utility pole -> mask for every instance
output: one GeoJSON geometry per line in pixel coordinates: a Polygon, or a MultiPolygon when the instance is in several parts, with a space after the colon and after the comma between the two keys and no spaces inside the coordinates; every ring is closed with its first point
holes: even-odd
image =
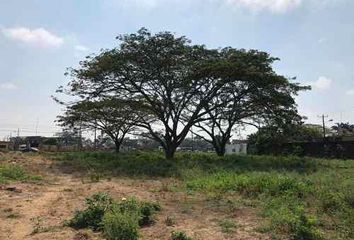
{"type": "MultiPolygon", "coordinates": [[[[323,139],[325,142],[326,138],[326,130],[325,123],[326,123],[325,119],[328,118],[328,115],[321,114],[323,115],[319,116],[318,117],[322,119],[322,123],[323,135],[323,139]]],[[[334,120],[330,119],[329,122],[334,120]]]]}

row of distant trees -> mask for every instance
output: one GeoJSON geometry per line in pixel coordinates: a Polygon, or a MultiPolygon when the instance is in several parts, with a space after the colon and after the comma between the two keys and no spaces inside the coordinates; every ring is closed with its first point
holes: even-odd
{"type": "Polygon", "coordinates": [[[59,87],[57,93],[64,93],[72,97],[70,102],[60,101],[57,95],[55,99],[66,107],[65,111],[57,120],[63,127],[100,130],[112,139],[118,152],[127,134],[138,134],[156,141],[164,149],[167,160],[173,158],[175,152],[192,130],[198,136],[211,144],[218,155],[225,155],[225,145],[229,142],[235,128],[241,125],[265,126],[280,124],[294,125],[301,123],[294,97],[300,91],[310,89],[293,82],[294,79],[285,77],[276,73],[271,65],[278,60],[263,51],[237,49],[229,47],[220,49],[210,49],[203,45],[193,45],[189,39],[166,32],[154,34],[143,28],[136,33],[116,37],[121,42],[117,48],[102,50],[99,54],[89,56],[81,62],[79,67],[70,69],[67,74],[71,78],[67,87],[59,87]]]}
{"type": "MultiPolygon", "coordinates": [[[[323,142],[330,140],[340,142],[342,137],[354,137],[354,125],[349,123],[337,123],[333,126],[325,129],[325,133],[323,133],[323,127],[320,125],[309,124],[297,125],[279,125],[265,126],[261,127],[258,131],[252,134],[248,137],[249,143],[249,149],[250,153],[257,154],[274,154],[274,150],[278,151],[283,147],[289,144],[294,144],[295,147],[296,143],[303,142],[301,143],[312,142],[319,142],[321,146],[323,142]],[[324,140],[324,134],[327,137],[324,140]]],[[[289,154],[296,154],[296,147],[295,152],[287,152],[289,154]]],[[[288,149],[281,149],[286,152],[288,149]]]]}

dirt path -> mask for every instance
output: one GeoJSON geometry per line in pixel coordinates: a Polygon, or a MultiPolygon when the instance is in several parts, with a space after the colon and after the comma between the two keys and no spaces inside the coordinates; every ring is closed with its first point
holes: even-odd
{"type": "Polygon", "coordinates": [[[159,202],[163,208],[162,212],[158,214],[156,225],[141,229],[142,239],[152,240],[157,239],[170,239],[171,231],[176,230],[186,231],[194,240],[243,239],[267,239],[267,237],[254,231],[256,224],[259,220],[252,211],[243,209],[232,212],[224,211],[216,211],[214,207],[195,197],[176,192],[172,192],[165,189],[167,179],[161,180],[143,180],[119,179],[105,180],[95,183],[90,182],[86,179],[70,174],[65,174],[59,170],[52,167],[51,161],[40,157],[33,157],[29,159],[17,159],[15,164],[23,164],[32,170],[45,176],[44,181],[38,184],[25,183],[11,184],[22,192],[15,192],[0,190],[0,240],[17,240],[28,239],[35,240],[49,239],[68,240],[103,239],[100,234],[87,231],[77,231],[67,227],[63,227],[63,222],[73,216],[75,210],[84,208],[84,198],[98,192],[107,192],[116,199],[133,196],[146,200],[159,202]],[[220,221],[226,218],[236,222],[237,227],[233,232],[225,233],[221,232],[220,221]],[[174,226],[166,226],[165,220],[168,216],[176,220],[174,226]]]}

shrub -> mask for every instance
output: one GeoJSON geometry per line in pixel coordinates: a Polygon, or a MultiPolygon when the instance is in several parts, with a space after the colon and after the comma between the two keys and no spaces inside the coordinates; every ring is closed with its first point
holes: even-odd
{"type": "Polygon", "coordinates": [[[103,221],[104,229],[103,228],[105,237],[109,240],[137,240],[139,236],[138,231],[139,226],[138,223],[138,218],[135,214],[131,214],[127,212],[112,211],[105,214],[103,221]]]}
{"type": "Polygon", "coordinates": [[[177,231],[173,231],[171,234],[171,240],[192,240],[192,238],[188,237],[185,232],[177,231]]]}
{"type": "Polygon", "coordinates": [[[142,202],[139,201],[135,198],[130,198],[126,200],[121,202],[115,206],[115,208],[124,213],[124,212],[128,212],[133,213],[138,216],[138,220],[139,226],[144,226],[149,225],[155,222],[154,217],[154,215],[156,212],[161,210],[161,208],[157,203],[153,203],[141,201],[142,202]]]}
{"type": "Polygon", "coordinates": [[[76,212],[74,218],[69,221],[67,225],[76,229],[89,228],[95,231],[102,229],[102,220],[105,213],[111,206],[113,201],[111,197],[104,193],[98,193],[89,198],[86,199],[86,203],[87,207],[85,210],[76,212]]]}
{"type": "Polygon", "coordinates": [[[138,227],[154,223],[154,214],[162,208],[158,204],[154,203],[139,201],[135,198],[124,199],[120,202],[116,202],[108,195],[104,193],[98,193],[89,198],[86,199],[87,208],[82,211],[77,211],[72,219],[65,224],[76,229],[89,228],[95,231],[99,231],[103,230],[107,238],[107,239],[118,240],[133,240],[138,238],[138,227]]]}

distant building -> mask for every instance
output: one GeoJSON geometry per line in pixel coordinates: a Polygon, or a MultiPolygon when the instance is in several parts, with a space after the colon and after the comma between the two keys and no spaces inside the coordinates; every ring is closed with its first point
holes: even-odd
{"type": "Polygon", "coordinates": [[[228,154],[247,154],[247,150],[248,142],[247,140],[233,140],[231,144],[227,144],[226,146],[225,153],[228,154]]]}

